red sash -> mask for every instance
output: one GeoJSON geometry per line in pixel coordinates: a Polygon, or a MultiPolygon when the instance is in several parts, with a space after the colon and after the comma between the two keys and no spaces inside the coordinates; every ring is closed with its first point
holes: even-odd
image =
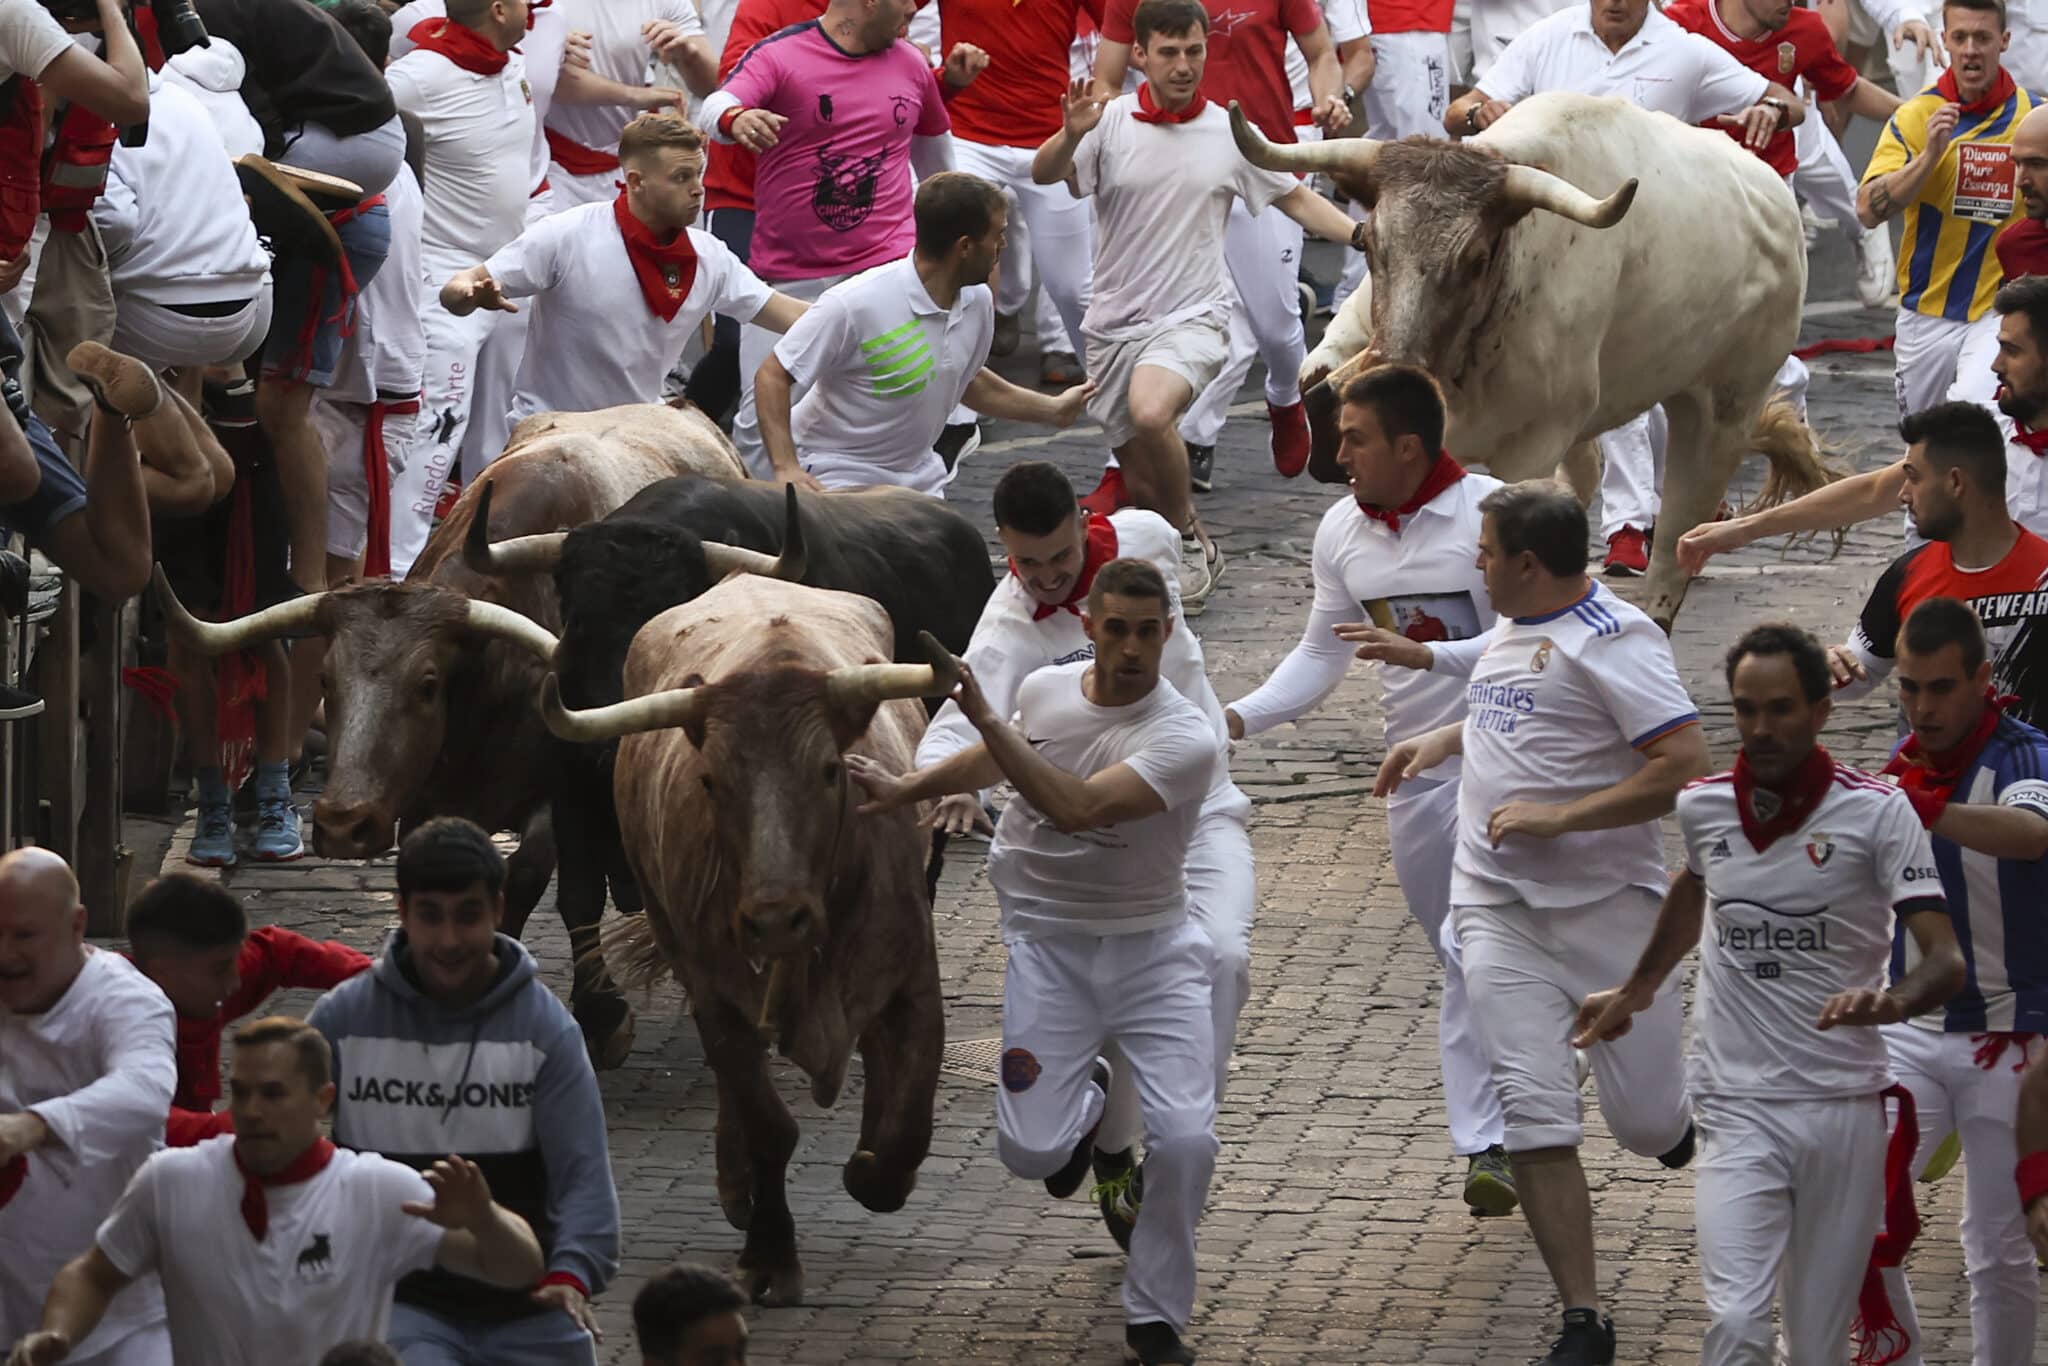
{"type": "Polygon", "coordinates": [[[366,415],[363,452],[364,473],[367,490],[367,538],[363,572],[365,577],[388,579],[392,571],[390,556],[390,467],[383,422],[388,415],[417,414],[421,408],[420,398],[413,398],[389,401],[379,398],[372,402],[366,415]]]}
{"type": "Polygon", "coordinates": [[[616,155],[589,148],[568,138],[551,128],[544,129],[552,160],[570,174],[580,176],[604,174],[617,171],[621,165],[616,155]]]}

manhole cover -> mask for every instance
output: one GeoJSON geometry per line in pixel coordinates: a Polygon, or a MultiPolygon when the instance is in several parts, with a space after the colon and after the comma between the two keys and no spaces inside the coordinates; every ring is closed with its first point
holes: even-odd
{"type": "Polygon", "coordinates": [[[997,1038],[958,1040],[946,1044],[942,1052],[941,1071],[957,1079],[979,1086],[993,1085],[997,1079],[1003,1040],[997,1038]]]}

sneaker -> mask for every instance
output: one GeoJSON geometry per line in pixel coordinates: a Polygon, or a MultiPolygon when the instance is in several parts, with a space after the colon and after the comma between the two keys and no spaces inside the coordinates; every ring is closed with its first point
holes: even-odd
{"type": "Polygon", "coordinates": [[[1085,374],[1079,360],[1073,353],[1056,350],[1042,353],[1040,364],[1040,387],[1068,387],[1083,381],[1085,374]]]}
{"type": "Polygon", "coordinates": [[[1214,446],[1189,442],[1186,446],[1190,473],[1190,486],[1193,491],[1207,493],[1213,489],[1214,446]]]}
{"type": "Polygon", "coordinates": [[[1133,1150],[1128,1148],[1116,1153],[1095,1152],[1092,1156],[1093,1173],[1097,1181],[1090,1194],[1097,1202],[1107,1229],[1120,1248],[1127,1252],[1142,1200],[1142,1168],[1137,1162],[1133,1150]]]}
{"type": "Polygon", "coordinates": [[[1224,565],[1220,549],[1198,528],[1183,535],[1180,576],[1183,615],[1189,616],[1201,615],[1207,599],[1222,576],[1224,565]]]}
{"type": "Polygon", "coordinates": [[[29,562],[21,556],[8,551],[0,551],[0,615],[18,620],[27,612],[32,575],[29,562]]]}
{"type": "Polygon", "coordinates": [[[1125,1363],[1135,1363],[1139,1366],[1191,1366],[1197,1358],[1181,1341],[1176,1331],[1168,1324],[1158,1321],[1126,1325],[1125,1363]]]}
{"type": "MultiPolygon", "coordinates": [[[[1056,1199],[1063,1200],[1071,1196],[1079,1187],[1083,1178],[1090,1170],[1094,1153],[1094,1138],[1099,1129],[1099,1121],[1082,1136],[1068,1162],[1058,1171],[1044,1179],[1045,1189],[1056,1199]]],[[[1107,1060],[1097,1058],[1091,1074],[1092,1081],[1106,1096],[1111,1084],[1112,1074],[1107,1060]]]]}
{"type": "Polygon", "coordinates": [[[1951,1131],[1933,1150],[1918,1179],[1922,1183],[1932,1183],[1940,1181],[1953,1170],[1962,1153],[1959,1132],[1951,1131]]]}
{"type": "Polygon", "coordinates": [[[1800,207],[1803,233],[1806,245],[1809,250],[1813,248],[1822,232],[1838,226],[1835,220],[1822,220],[1809,204],[1801,200],[1800,207]]]}
{"type": "Polygon", "coordinates": [[[1299,400],[1283,407],[1268,403],[1267,408],[1271,426],[1270,449],[1275,468],[1283,477],[1292,479],[1300,475],[1307,466],[1310,454],[1310,434],[1303,404],[1299,400]]]}
{"type": "Polygon", "coordinates": [[[1875,308],[1882,307],[1889,301],[1896,289],[1896,265],[1888,226],[1881,224],[1863,232],[1858,243],[1857,257],[1858,263],[1855,285],[1858,301],[1866,307],[1875,308]]]}
{"type": "Polygon", "coordinates": [[[1101,481],[1093,491],[1079,498],[1080,505],[1095,515],[1106,516],[1130,504],[1120,467],[1105,467],[1101,481]]]}
{"type": "Polygon", "coordinates": [[[1503,1146],[1496,1144],[1481,1152],[1470,1155],[1462,1198],[1476,1217],[1496,1217],[1510,1214],[1518,1205],[1519,1201],[1509,1160],[1503,1146]]]}
{"type": "Polygon", "coordinates": [[[45,700],[26,689],[0,683],[0,721],[11,721],[25,719],[42,713],[45,709],[45,700]]]}
{"type": "Polygon", "coordinates": [[[1647,571],[1648,540],[1643,530],[1626,525],[1608,539],[1608,551],[1603,565],[1606,576],[1619,578],[1640,576],[1647,571]]]}
{"type": "Polygon", "coordinates": [[[234,842],[234,827],[231,803],[227,801],[201,802],[197,811],[195,832],[186,856],[187,863],[195,866],[223,868],[236,866],[237,858],[234,842]]]}
{"type": "Polygon", "coordinates": [[[1592,1073],[1592,1065],[1589,1053],[1585,1049],[1572,1048],[1576,1090],[1583,1091],[1592,1073]]]}
{"type": "Polygon", "coordinates": [[[1615,1359],[1615,1336],[1611,1318],[1604,1318],[1594,1309],[1579,1308],[1566,1310],[1563,1316],[1563,1332],[1553,1343],[1548,1354],[1532,1366],[1611,1366],[1615,1359]]]}
{"type": "Polygon", "coordinates": [[[1688,1127],[1680,1141],[1671,1149],[1657,1158],[1660,1164],[1669,1169],[1676,1170],[1682,1169],[1689,1165],[1695,1155],[1696,1127],[1688,1122],[1688,1127]]]}
{"type": "Polygon", "coordinates": [[[1021,316],[1015,313],[1005,314],[998,312],[995,318],[993,337],[989,354],[994,357],[1006,357],[1014,353],[1021,339],[1021,316]]]}
{"type": "Polygon", "coordinates": [[[102,408],[130,418],[145,417],[154,412],[162,401],[162,391],[156,376],[144,362],[111,350],[98,342],[86,341],[74,346],[67,357],[67,365],[88,389],[102,408]]]}
{"type": "Polygon", "coordinates": [[[301,818],[289,795],[282,797],[265,797],[259,801],[257,831],[252,847],[252,856],[262,862],[286,862],[303,858],[305,851],[301,831],[301,818]]]}
{"type": "Polygon", "coordinates": [[[979,447],[982,435],[977,423],[946,424],[933,448],[944,464],[949,482],[956,473],[960,462],[979,447]]]}

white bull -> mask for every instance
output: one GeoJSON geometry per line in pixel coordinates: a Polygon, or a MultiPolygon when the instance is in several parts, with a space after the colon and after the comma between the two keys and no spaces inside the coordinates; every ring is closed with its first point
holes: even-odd
{"type": "Polygon", "coordinates": [[[1232,109],[1233,132],[1247,159],[1264,168],[1323,171],[1370,209],[1370,279],[1345,306],[1304,370],[1316,432],[1319,465],[1334,451],[1335,391],[1370,365],[1404,361],[1430,370],[1449,401],[1448,448],[1508,481],[1548,476],[1563,462],[1581,498],[1590,500],[1598,470],[1594,438],[1662,402],[1670,422],[1664,497],[1644,608],[1667,628],[1686,590],[1673,550],[1681,534],[1713,514],[1745,452],[1759,449],[1773,464],[1766,499],[1801,493],[1832,478],[1806,430],[1782,403],[1766,411],[1774,374],[1798,337],[1807,274],[1798,205],[1783,180],[1733,139],[1615,99],[1548,92],[1523,101],[1482,134],[1463,143],[1353,139],[1280,147],[1268,143],[1232,109]]]}

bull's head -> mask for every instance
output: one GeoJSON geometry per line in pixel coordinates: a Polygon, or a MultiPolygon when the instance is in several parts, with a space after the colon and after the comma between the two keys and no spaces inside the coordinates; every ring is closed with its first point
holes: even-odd
{"type": "MultiPolygon", "coordinates": [[[[1541,168],[1511,163],[1482,136],[1459,144],[1421,136],[1390,142],[1358,137],[1284,146],[1268,142],[1232,104],[1232,135],[1246,159],[1260,168],[1304,173],[1326,171],[1343,191],[1370,210],[1366,238],[1372,293],[1370,346],[1318,382],[1307,397],[1318,466],[1334,456],[1336,395],[1351,377],[1376,363],[1407,363],[1426,368],[1447,386],[1456,386],[1469,367],[1483,362],[1482,330],[1498,321],[1513,289],[1543,284],[1507,279],[1507,234],[1522,218],[1539,209],[1594,229],[1610,228],[1626,215],[1639,184],[1633,178],[1601,200],[1541,168]]],[[[1516,118],[1512,111],[1501,120],[1505,128],[1516,118]]]]}
{"type": "Polygon", "coordinates": [[[740,952],[757,961],[810,951],[828,937],[827,906],[835,878],[862,834],[853,813],[861,798],[845,773],[844,753],[864,735],[883,701],[946,695],[959,679],[957,662],[928,635],[920,636],[932,664],[871,663],[823,672],[794,665],[775,665],[706,682],[692,674],[683,686],[584,711],[565,708],[552,673],[543,682],[540,709],[551,732],[572,742],[597,743],[664,728],[680,728],[698,754],[690,771],[710,799],[696,807],[712,825],[710,836],[736,887],[731,930],[740,952]]]}

